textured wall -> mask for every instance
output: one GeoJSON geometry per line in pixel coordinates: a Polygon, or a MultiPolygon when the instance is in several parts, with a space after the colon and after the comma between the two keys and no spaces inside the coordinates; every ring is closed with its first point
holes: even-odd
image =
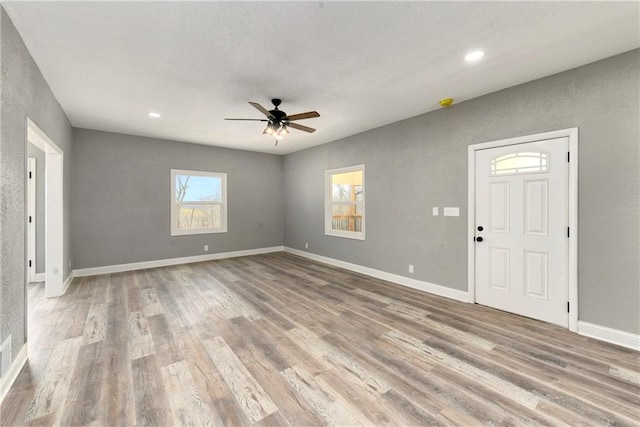
{"type": "Polygon", "coordinates": [[[64,177],[64,278],[71,272],[68,265],[70,244],[70,201],[71,171],[70,164],[72,136],[72,129],[64,113],[41,74],[4,9],[0,5],[0,85],[1,89],[0,108],[0,195],[1,201],[0,230],[2,241],[0,248],[0,342],[12,333],[14,354],[21,348],[26,339],[25,321],[26,245],[26,191],[26,118],[30,117],[65,153],[64,177]]]}
{"type": "Polygon", "coordinates": [[[282,156],[226,149],[82,129],[75,129],[73,175],[73,199],[74,213],[73,220],[74,268],[85,268],[198,255],[204,254],[203,245],[209,245],[209,253],[233,251],[283,245],[283,221],[282,156]],[[170,172],[171,168],[178,169],[226,172],[228,192],[228,233],[182,236],[170,236],[170,172]]]}
{"type": "Polygon", "coordinates": [[[45,174],[46,156],[44,152],[36,147],[32,143],[27,143],[27,156],[32,157],[36,159],[36,273],[45,273],[45,195],[45,174]]]}
{"type": "Polygon", "coordinates": [[[461,290],[467,289],[467,146],[476,143],[572,127],[579,127],[579,320],[635,333],[640,332],[640,272],[639,139],[640,49],[624,54],[396,123],[315,148],[287,155],[284,160],[285,210],[285,245],[302,250],[308,241],[310,252],[406,276],[408,264],[416,266],[413,278],[461,290]],[[366,242],[323,236],[323,170],[362,163],[366,163],[366,242]],[[460,218],[430,215],[432,206],[460,206],[460,218]]]}
{"type": "MultiPolygon", "coordinates": [[[[5,313],[5,309],[3,306],[3,271],[2,248],[4,245],[4,237],[3,233],[5,209],[3,208],[4,204],[4,187],[2,184],[3,174],[2,176],[3,153],[2,124],[2,114],[3,110],[2,106],[3,90],[2,82],[4,78],[2,67],[2,59],[3,45],[2,41],[4,14],[4,10],[0,4],[0,343],[4,342],[4,335],[10,328],[4,324],[9,320],[9,314],[5,313]]],[[[2,372],[0,372],[0,377],[2,376],[2,372]]]]}

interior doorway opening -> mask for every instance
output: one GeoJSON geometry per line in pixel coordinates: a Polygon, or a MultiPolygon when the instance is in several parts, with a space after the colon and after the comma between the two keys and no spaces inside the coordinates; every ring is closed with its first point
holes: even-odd
{"type": "Polygon", "coordinates": [[[28,166],[27,183],[27,230],[28,282],[32,284],[37,283],[44,287],[45,270],[45,182],[46,156],[44,152],[29,142],[27,145],[28,166]]]}
{"type": "MultiPolygon", "coordinates": [[[[44,152],[46,165],[45,172],[44,219],[45,236],[44,240],[45,254],[45,269],[44,276],[46,297],[60,296],[64,293],[63,236],[63,152],[31,119],[27,118],[27,140],[25,144],[31,144],[44,152]]],[[[28,218],[24,218],[28,227],[28,218]]],[[[29,260],[25,260],[27,267],[29,260]]]]}

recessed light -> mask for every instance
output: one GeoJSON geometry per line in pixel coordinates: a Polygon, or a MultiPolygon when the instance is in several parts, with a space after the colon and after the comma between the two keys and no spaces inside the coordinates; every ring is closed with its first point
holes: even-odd
{"type": "Polygon", "coordinates": [[[149,117],[154,118],[160,118],[160,114],[156,112],[149,112],[148,115],[149,117]]]}
{"type": "Polygon", "coordinates": [[[465,57],[466,62],[473,62],[478,60],[485,56],[485,52],[483,51],[479,50],[468,53],[465,57]]]}

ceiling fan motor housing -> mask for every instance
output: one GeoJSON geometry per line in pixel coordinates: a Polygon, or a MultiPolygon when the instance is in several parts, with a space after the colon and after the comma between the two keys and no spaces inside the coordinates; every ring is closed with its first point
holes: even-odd
{"type": "Polygon", "coordinates": [[[283,120],[286,116],[286,113],[282,112],[284,111],[276,110],[271,110],[270,112],[274,117],[272,120],[279,122],[285,121],[283,120]]]}
{"type": "Polygon", "coordinates": [[[278,106],[282,103],[281,99],[275,98],[271,100],[273,101],[272,102],[275,107],[275,109],[269,111],[274,117],[276,122],[281,122],[286,117],[286,113],[285,112],[278,109],[278,106]]]}

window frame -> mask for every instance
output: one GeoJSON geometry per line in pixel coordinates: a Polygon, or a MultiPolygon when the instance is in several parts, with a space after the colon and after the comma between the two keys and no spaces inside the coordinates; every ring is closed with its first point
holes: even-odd
{"type": "Polygon", "coordinates": [[[227,206],[228,202],[227,191],[227,173],[175,169],[171,169],[171,180],[170,189],[171,211],[170,215],[171,221],[171,236],[210,234],[223,233],[227,233],[227,206]],[[176,175],[185,175],[201,177],[221,178],[222,182],[221,186],[222,198],[221,202],[212,201],[196,202],[184,202],[185,204],[206,206],[215,205],[221,206],[221,226],[214,229],[209,228],[189,229],[179,229],[177,222],[177,209],[180,204],[176,199],[176,175]]]}
{"type": "Polygon", "coordinates": [[[325,235],[329,236],[360,240],[365,240],[366,205],[365,164],[359,164],[351,166],[333,169],[325,170],[325,235]],[[332,175],[362,171],[362,201],[347,201],[335,202],[332,198],[332,175]],[[332,228],[333,210],[333,205],[339,205],[356,206],[361,207],[363,213],[361,220],[361,232],[343,230],[335,230],[332,228]]]}

